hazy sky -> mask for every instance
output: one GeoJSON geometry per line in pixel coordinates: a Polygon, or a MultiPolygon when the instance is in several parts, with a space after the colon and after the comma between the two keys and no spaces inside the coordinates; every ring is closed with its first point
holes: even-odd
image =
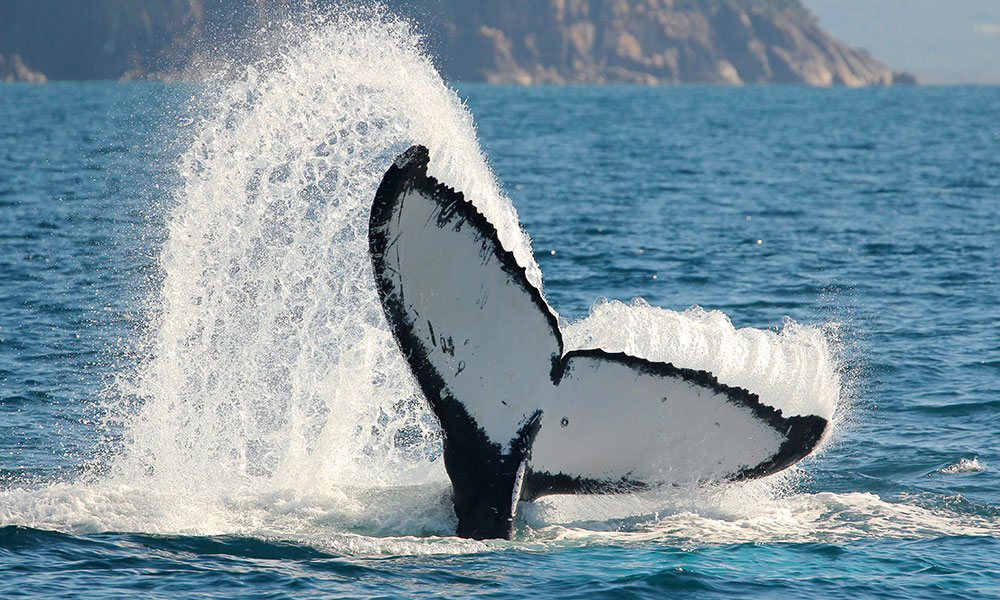
{"type": "Polygon", "coordinates": [[[867,50],[892,69],[911,71],[925,83],[1000,83],[1000,0],[802,0],[829,33],[853,46],[867,50]]]}

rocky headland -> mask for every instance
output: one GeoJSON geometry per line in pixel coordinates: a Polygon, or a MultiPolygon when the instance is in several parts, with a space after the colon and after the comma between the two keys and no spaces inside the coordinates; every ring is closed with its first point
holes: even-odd
{"type": "MultiPolygon", "coordinates": [[[[848,46],[824,32],[798,0],[388,0],[391,11],[411,18],[424,35],[446,79],[522,84],[627,82],[648,84],[694,82],[725,84],[796,83],[820,86],[859,86],[917,82],[911,74],[894,73],[866,52],[848,46]]],[[[233,47],[274,22],[301,14],[306,4],[323,11],[324,2],[299,0],[98,0],[85,2],[0,0],[0,52],[9,58],[0,60],[0,79],[162,79],[195,77],[192,65],[208,61],[223,48],[233,47]]]]}
{"type": "Polygon", "coordinates": [[[461,79],[524,83],[593,83],[616,82],[653,83],[699,82],[725,84],[764,83],[801,83],[818,86],[843,85],[847,86],[888,85],[900,78],[866,52],[851,48],[826,33],[797,1],[713,0],[512,0],[484,4],[481,11],[463,11],[459,2],[446,2],[443,22],[448,24],[441,41],[446,69],[461,79]]]}

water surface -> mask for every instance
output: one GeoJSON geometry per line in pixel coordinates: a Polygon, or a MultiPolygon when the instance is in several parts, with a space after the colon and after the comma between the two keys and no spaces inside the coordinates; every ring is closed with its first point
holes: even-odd
{"type": "MultiPolygon", "coordinates": [[[[1000,284],[1000,88],[927,87],[851,90],[796,87],[513,87],[461,85],[455,96],[397,32],[371,31],[338,38],[322,30],[287,57],[283,73],[259,72],[208,89],[184,84],[65,84],[0,86],[0,572],[4,597],[368,597],[434,595],[445,597],[829,597],[902,598],[999,597],[1000,284]],[[449,537],[454,526],[436,431],[384,329],[364,253],[366,201],[395,152],[415,141],[440,149],[439,175],[477,196],[526,259],[528,246],[514,225],[513,205],[534,251],[549,302],[584,334],[611,337],[626,332],[640,347],[653,348],[652,328],[671,340],[746,340],[755,356],[770,353],[776,371],[761,380],[777,401],[807,406],[836,403],[835,430],[820,454],[775,480],[709,491],[688,489],[617,498],[552,499],[523,507],[515,540],[480,543],[449,537]]],[[[712,358],[722,370],[739,358],[722,351],[712,358]]]]}

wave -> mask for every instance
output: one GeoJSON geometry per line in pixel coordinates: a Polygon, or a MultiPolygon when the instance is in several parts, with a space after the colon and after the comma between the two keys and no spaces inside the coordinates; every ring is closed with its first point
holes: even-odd
{"type": "Polygon", "coordinates": [[[956,463],[938,469],[935,473],[950,474],[979,473],[986,470],[986,466],[979,462],[978,457],[973,457],[972,459],[962,458],[956,463]]]}
{"type": "MultiPolygon", "coordinates": [[[[714,490],[659,491],[625,496],[553,496],[522,507],[523,519],[513,540],[477,541],[451,537],[450,506],[446,486],[409,496],[406,489],[396,490],[380,510],[370,512],[366,522],[344,519],[346,499],[318,494],[305,498],[279,494],[230,499],[227,503],[203,503],[180,494],[174,496],[109,485],[62,484],[39,490],[9,490],[0,492],[1,522],[80,536],[106,532],[133,532],[189,538],[229,536],[297,544],[333,554],[354,556],[464,554],[506,550],[549,551],[574,547],[657,543],[672,547],[697,548],[737,544],[812,543],[845,544],[864,539],[926,539],[947,536],[997,537],[1000,532],[1000,513],[996,507],[975,504],[963,498],[886,500],[868,492],[775,494],[770,485],[738,486],[714,490]]],[[[384,492],[372,500],[386,502],[384,492]]]]}

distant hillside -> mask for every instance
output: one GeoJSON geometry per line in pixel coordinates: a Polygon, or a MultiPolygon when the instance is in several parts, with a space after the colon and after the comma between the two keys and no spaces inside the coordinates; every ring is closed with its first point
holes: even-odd
{"type": "MultiPolygon", "coordinates": [[[[848,47],[822,31],[799,0],[391,0],[386,3],[398,13],[411,16],[425,35],[447,79],[517,83],[698,82],[737,84],[775,82],[820,85],[884,85],[909,78],[894,74],[867,53],[848,47]]],[[[171,78],[189,76],[189,65],[255,35],[261,26],[302,13],[303,0],[0,0],[0,51],[26,68],[7,70],[55,79],[171,78]]]]}

